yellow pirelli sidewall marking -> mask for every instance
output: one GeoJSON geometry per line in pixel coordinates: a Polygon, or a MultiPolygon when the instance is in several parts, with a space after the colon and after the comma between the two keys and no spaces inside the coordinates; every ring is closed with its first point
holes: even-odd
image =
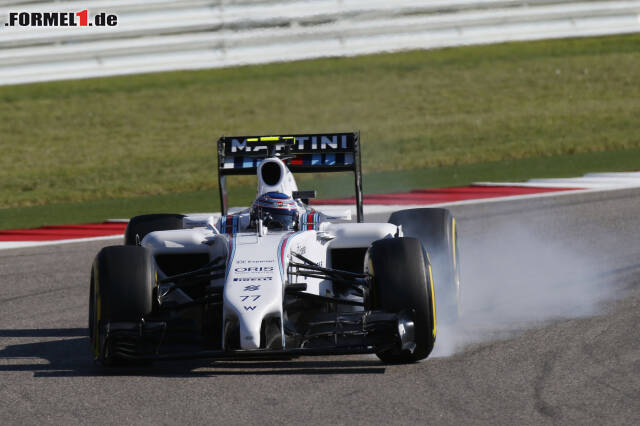
{"type": "Polygon", "coordinates": [[[94,333],[95,345],[94,352],[96,356],[99,356],[99,350],[100,340],[99,335],[101,316],[101,298],[99,293],[96,300],[96,315],[94,333]]]}
{"type": "Polygon", "coordinates": [[[99,334],[101,315],[101,300],[99,288],[98,275],[97,270],[94,270],[94,307],[95,313],[93,334],[94,338],[94,343],[93,352],[96,357],[100,356],[99,355],[99,349],[100,341],[99,334]]]}
{"type": "Polygon", "coordinates": [[[457,264],[456,253],[456,223],[455,218],[452,218],[452,237],[453,257],[453,263],[455,269],[457,264]]]}
{"type": "Polygon", "coordinates": [[[436,320],[435,299],[434,287],[431,264],[428,266],[429,272],[430,285],[432,310],[433,318],[433,329],[432,333],[434,338],[436,337],[436,320]]]}
{"type": "Polygon", "coordinates": [[[255,142],[259,141],[259,138],[247,138],[247,141],[251,142],[255,142]]]}
{"type": "Polygon", "coordinates": [[[278,136],[274,136],[270,137],[262,137],[261,136],[260,141],[279,141],[280,139],[280,137],[278,136]]]}

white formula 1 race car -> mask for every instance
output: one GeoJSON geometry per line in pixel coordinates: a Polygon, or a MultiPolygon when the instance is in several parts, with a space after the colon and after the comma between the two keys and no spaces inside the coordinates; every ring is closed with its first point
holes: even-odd
{"type": "Polygon", "coordinates": [[[155,214],[132,217],[126,229],[124,245],[105,247],[97,254],[92,268],[90,288],[89,329],[91,348],[95,359],[104,365],[164,359],[207,358],[289,358],[301,355],[355,354],[375,353],[384,363],[412,363],[430,355],[436,338],[436,291],[440,308],[456,316],[459,292],[455,221],[445,209],[416,209],[394,212],[387,223],[363,223],[359,138],[358,132],[264,137],[222,137],[218,142],[218,173],[222,213],[212,214],[155,214]],[[357,223],[352,223],[350,208],[342,212],[317,210],[307,204],[316,191],[298,191],[292,172],[353,171],[355,178],[357,223]],[[225,186],[226,175],[256,174],[257,178],[257,197],[250,208],[228,210],[225,186]]]}

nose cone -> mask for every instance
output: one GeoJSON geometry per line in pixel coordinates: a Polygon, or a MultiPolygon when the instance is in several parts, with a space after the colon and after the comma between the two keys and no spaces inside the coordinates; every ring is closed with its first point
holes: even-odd
{"type": "Polygon", "coordinates": [[[241,349],[245,350],[260,349],[260,326],[255,327],[256,322],[249,322],[240,320],[240,341],[241,349]]]}
{"type": "Polygon", "coordinates": [[[281,241],[287,234],[268,234],[264,236],[257,237],[255,233],[241,233],[234,237],[233,244],[236,248],[232,255],[223,293],[224,312],[225,318],[233,318],[239,324],[240,338],[239,345],[241,349],[246,350],[259,349],[261,344],[261,328],[264,318],[271,316],[282,316],[283,280],[278,254],[281,241]]]}
{"type": "Polygon", "coordinates": [[[262,322],[265,316],[273,311],[272,307],[257,303],[267,298],[257,292],[252,290],[261,286],[256,285],[250,286],[228,286],[225,290],[225,317],[235,317],[239,323],[240,338],[239,345],[242,350],[260,349],[260,338],[262,322]],[[244,294],[241,290],[243,287],[252,289],[249,294],[244,294]]]}

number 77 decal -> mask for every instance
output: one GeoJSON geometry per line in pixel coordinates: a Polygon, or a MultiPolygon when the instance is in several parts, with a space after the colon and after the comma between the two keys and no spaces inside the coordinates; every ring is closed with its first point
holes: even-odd
{"type": "Polygon", "coordinates": [[[252,301],[257,301],[260,297],[260,295],[242,295],[244,296],[239,296],[241,297],[243,302],[249,299],[249,298],[253,298],[252,301]]]}

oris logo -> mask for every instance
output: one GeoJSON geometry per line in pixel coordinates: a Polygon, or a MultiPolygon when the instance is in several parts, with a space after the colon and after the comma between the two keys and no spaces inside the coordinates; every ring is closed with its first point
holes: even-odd
{"type": "Polygon", "coordinates": [[[269,272],[273,272],[274,267],[270,266],[266,266],[262,267],[261,266],[257,266],[255,267],[238,267],[233,270],[236,272],[245,272],[252,273],[269,272]]]}

